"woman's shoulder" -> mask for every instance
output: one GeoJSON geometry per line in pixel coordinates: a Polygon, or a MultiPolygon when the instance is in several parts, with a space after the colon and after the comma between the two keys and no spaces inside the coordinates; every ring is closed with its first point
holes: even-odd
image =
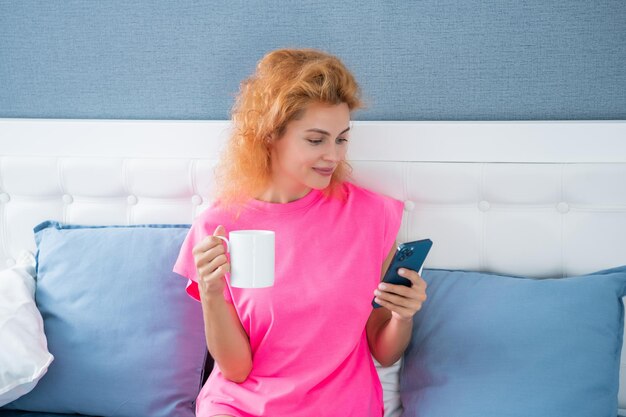
{"type": "Polygon", "coordinates": [[[221,204],[219,200],[214,200],[207,205],[202,211],[197,214],[193,222],[195,224],[200,224],[204,225],[211,224],[222,224],[235,222],[239,217],[241,213],[236,207],[232,206],[232,207],[221,204]]]}
{"type": "Polygon", "coordinates": [[[346,195],[353,199],[374,202],[378,202],[382,203],[394,201],[400,201],[395,198],[387,194],[381,192],[375,191],[371,189],[357,184],[353,182],[346,181],[343,184],[346,195]]]}

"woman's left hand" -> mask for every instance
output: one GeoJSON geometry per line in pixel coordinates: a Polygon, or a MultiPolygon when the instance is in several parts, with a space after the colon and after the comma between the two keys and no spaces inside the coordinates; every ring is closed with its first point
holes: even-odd
{"type": "Polygon", "coordinates": [[[397,285],[381,282],[374,293],[376,302],[392,312],[392,317],[399,320],[411,320],[417,311],[421,309],[423,303],[427,298],[426,292],[427,284],[416,271],[402,268],[399,271],[399,275],[410,280],[413,283],[411,287],[401,285],[397,285]]]}

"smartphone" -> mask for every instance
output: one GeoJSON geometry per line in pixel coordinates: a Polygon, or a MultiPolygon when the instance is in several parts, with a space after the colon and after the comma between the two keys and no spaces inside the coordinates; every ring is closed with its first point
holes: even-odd
{"type": "MultiPolygon", "coordinates": [[[[393,284],[408,286],[412,285],[410,280],[400,276],[397,272],[399,268],[405,268],[419,272],[433,244],[429,238],[421,240],[403,243],[399,245],[389,266],[383,278],[383,282],[393,284]]],[[[375,308],[382,307],[372,299],[372,306],[375,308]]]]}

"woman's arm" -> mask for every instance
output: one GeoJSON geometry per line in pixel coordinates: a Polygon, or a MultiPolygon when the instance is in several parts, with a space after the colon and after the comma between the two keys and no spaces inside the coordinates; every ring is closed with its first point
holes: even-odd
{"type": "Polygon", "coordinates": [[[213,236],[209,236],[199,243],[193,249],[194,258],[198,275],[198,285],[202,306],[206,341],[209,352],[219,367],[224,377],[236,383],[240,383],[246,380],[252,368],[252,357],[249,339],[241,323],[233,305],[226,301],[223,294],[225,288],[224,275],[230,268],[225,253],[222,241],[214,236],[225,234],[223,226],[218,226],[213,236]]]}
{"type": "MultiPolygon", "coordinates": [[[[416,271],[406,270],[406,274],[400,274],[414,283],[411,287],[381,283],[375,293],[376,301],[382,308],[373,309],[368,320],[366,328],[369,346],[373,356],[382,366],[389,366],[400,359],[410,341],[412,331],[414,314],[421,309],[421,305],[426,299],[426,284],[416,271]]],[[[396,244],[395,243],[382,266],[381,275],[381,281],[395,253],[396,244]]]]}
{"type": "Polygon", "coordinates": [[[240,322],[234,306],[226,301],[221,293],[213,295],[203,295],[201,290],[202,306],[207,347],[211,355],[219,367],[225,378],[237,383],[241,383],[246,380],[252,368],[251,350],[248,337],[240,322]]]}

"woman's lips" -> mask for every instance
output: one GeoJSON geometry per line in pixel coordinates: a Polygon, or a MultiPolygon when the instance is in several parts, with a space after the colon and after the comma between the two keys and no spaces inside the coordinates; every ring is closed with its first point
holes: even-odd
{"type": "Polygon", "coordinates": [[[334,170],[334,168],[329,168],[325,169],[319,168],[313,168],[313,170],[314,170],[321,175],[326,176],[330,176],[333,174],[334,170]]]}

